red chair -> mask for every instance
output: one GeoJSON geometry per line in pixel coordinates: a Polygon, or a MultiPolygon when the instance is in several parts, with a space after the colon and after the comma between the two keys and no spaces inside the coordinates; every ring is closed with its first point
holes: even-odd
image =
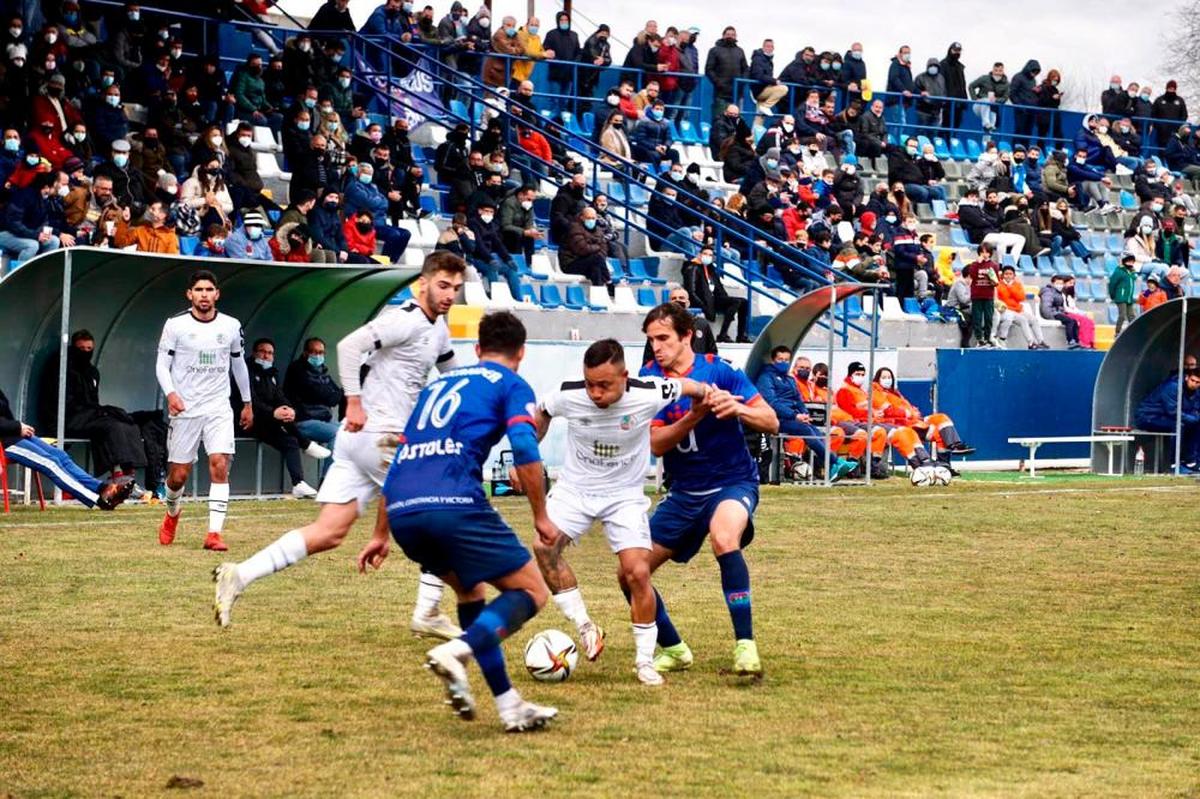
{"type": "MultiPolygon", "coordinates": [[[[4,513],[10,513],[9,487],[8,485],[9,464],[2,447],[0,447],[0,491],[3,495],[3,501],[4,513]]],[[[32,477],[37,489],[40,508],[43,512],[45,509],[45,503],[43,490],[39,473],[34,470],[32,477]]]]}

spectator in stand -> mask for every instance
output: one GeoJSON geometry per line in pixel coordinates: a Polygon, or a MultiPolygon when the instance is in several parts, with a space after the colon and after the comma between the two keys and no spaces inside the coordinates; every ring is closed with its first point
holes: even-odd
{"type": "Polygon", "coordinates": [[[908,117],[913,109],[913,95],[917,90],[913,79],[911,67],[911,48],[907,45],[902,45],[897,54],[891,58],[887,77],[886,90],[889,94],[885,104],[888,123],[894,127],[897,135],[903,135],[905,127],[908,123],[908,117]]]}
{"type": "Polygon", "coordinates": [[[1154,100],[1150,114],[1156,121],[1154,128],[1157,145],[1161,148],[1166,147],[1167,143],[1178,129],[1172,122],[1185,123],[1188,117],[1186,103],[1177,93],[1177,84],[1175,80],[1171,80],[1166,83],[1165,92],[1154,100]]]}
{"type": "Polygon", "coordinates": [[[970,285],[971,307],[971,321],[978,347],[982,349],[993,349],[997,346],[992,342],[993,326],[993,316],[996,299],[996,285],[1000,282],[997,273],[999,266],[994,260],[996,250],[989,242],[983,242],[977,247],[978,259],[967,266],[964,273],[970,285]]]}
{"type": "Polygon", "coordinates": [[[715,120],[728,105],[734,102],[734,80],[748,76],[748,66],[744,51],[738,46],[736,29],[732,26],[728,26],[722,31],[722,36],[708,52],[704,73],[712,84],[713,94],[711,117],[715,120]]]}
{"type": "Polygon", "coordinates": [[[916,216],[907,216],[892,243],[892,271],[895,276],[895,296],[901,300],[916,296],[915,283],[915,274],[925,266],[928,260],[919,243],[916,233],[918,226],[916,216]]]}
{"type": "Polygon", "coordinates": [[[1170,187],[1164,185],[1159,174],[1158,164],[1152,159],[1146,159],[1134,173],[1134,191],[1140,203],[1146,203],[1158,199],[1165,201],[1172,199],[1173,193],[1170,187]]]}
{"type": "Polygon", "coordinates": [[[795,54],[793,60],[786,65],[779,76],[779,80],[784,83],[797,85],[806,88],[815,84],[819,77],[815,51],[813,47],[807,46],[795,54]]]}
{"type": "Polygon", "coordinates": [[[319,99],[332,104],[332,109],[342,119],[358,119],[363,117],[365,113],[361,106],[361,101],[355,97],[352,86],[352,71],[347,67],[339,67],[332,81],[324,83],[319,86],[319,99]]]}
{"type": "Polygon", "coordinates": [[[282,212],[276,224],[271,244],[276,255],[283,254],[289,257],[279,259],[295,262],[327,263],[333,265],[338,263],[338,250],[319,246],[309,221],[317,205],[318,199],[314,191],[306,189],[297,193],[291,205],[282,212]],[[297,248],[302,249],[303,259],[297,248]]]}
{"type": "Polygon", "coordinates": [[[142,223],[132,227],[124,220],[118,223],[115,239],[116,246],[122,248],[134,245],[139,252],[162,254],[180,254],[179,243],[177,235],[173,227],[167,225],[167,209],[162,201],[155,199],[148,204],[143,215],[142,223]]]}
{"type": "Polygon", "coordinates": [[[480,274],[489,297],[492,296],[492,284],[503,277],[507,284],[513,298],[520,299],[519,270],[510,253],[503,243],[499,222],[495,219],[496,203],[489,199],[484,199],[469,217],[469,226],[474,238],[475,246],[472,263],[480,274]]]}
{"type": "Polygon", "coordinates": [[[1157,256],[1157,246],[1158,242],[1155,233],[1156,226],[1155,221],[1150,215],[1141,216],[1135,228],[1129,232],[1125,241],[1124,252],[1132,256],[1137,264],[1139,273],[1142,277],[1147,278],[1153,276],[1159,279],[1160,283],[1165,276],[1168,266],[1160,262],[1157,256]]]}
{"type": "MultiPolygon", "coordinates": [[[[555,54],[553,48],[544,48],[540,32],[540,20],[535,16],[530,16],[527,21],[526,25],[517,30],[517,42],[520,48],[520,54],[523,58],[512,63],[510,67],[511,75],[511,83],[518,85],[531,77],[537,61],[553,58],[555,54]]],[[[561,92],[565,94],[570,92],[561,92]]]]}
{"type": "Polygon", "coordinates": [[[180,191],[179,202],[196,221],[188,227],[194,231],[205,229],[210,225],[217,224],[227,228],[235,206],[225,183],[220,162],[214,157],[208,163],[196,166],[190,177],[183,183],[180,191]]]}
{"type": "Polygon", "coordinates": [[[373,182],[374,178],[374,167],[369,163],[359,163],[357,176],[347,187],[345,195],[345,210],[347,214],[356,214],[362,210],[367,210],[375,221],[375,232],[382,245],[382,251],[391,263],[400,263],[411,236],[410,231],[387,224],[388,199],[373,182]]]}
{"type": "Polygon", "coordinates": [[[999,108],[1008,101],[1010,88],[1003,62],[996,62],[990,71],[972,81],[968,88],[969,94],[974,103],[972,109],[979,118],[986,135],[997,129],[999,122],[999,108]]]}
{"type": "Polygon", "coordinates": [[[650,20],[646,24],[643,30],[636,34],[623,63],[623,67],[628,71],[622,72],[621,76],[622,80],[633,81],[639,81],[644,73],[657,71],[657,55],[651,44],[652,40],[656,43],[659,39],[656,21],[650,20]]]}
{"type": "Polygon", "coordinates": [[[375,263],[375,257],[377,245],[376,230],[371,212],[365,208],[355,213],[347,212],[342,227],[342,232],[348,252],[347,262],[368,264],[375,263]]]}
{"type": "Polygon", "coordinates": [[[343,31],[352,32],[356,30],[348,8],[349,0],[327,0],[319,8],[309,23],[308,30],[313,31],[343,31]]]}
{"type": "Polygon", "coordinates": [[[1152,87],[1148,85],[1141,85],[1138,90],[1137,96],[1132,102],[1130,115],[1138,131],[1146,140],[1150,139],[1151,132],[1149,118],[1153,115],[1152,87]]]}
{"type": "Polygon", "coordinates": [[[306,224],[301,222],[278,223],[274,235],[269,238],[268,243],[274,261],[284,263],[295,263],[306,264],[314,262],[314,256],[323,259],[325,253],[312,248],[306,224]]]}
{"type": "Polygon", "coordinates": [[[928,203],[935,199],[946,200],[945,187],[939,183],[944,177],[944,172],[933,151],[932,144],[924,155],[920,155],[918,141],[915,137],[909,137],[906,141],[903,149],[889,145],[887,152],[888,160],[888,183],[902,183],[906,194],[915,203],[928,203]]]}
{"type": "Polygon", "coordinates": [[[1190,259],[1190,247],[1186,239],[1178,234],[1174,219],[1166,219],[1162,221],[1155,248],[1159,262],[1171,266],[1178,266],[1186,269],[1190,259]]]}
{"type": "MultiPolygon", "coordinates": [[[[471,161],[473,156],[468,145],[469,129],[466,124],[459,124],[447,134],[446,141],[439,145],[435,152],[434,160],[436,173],[439,179],[450,186],[448,201],[451,208],[458,209],[464,207],[468,197],[473,193],[476,187],[471,161]]],[[[482,156],[477,159],[482,166],[482,156]]]]}
{"type": "Polygon", "coordinates": [[[592,205],[597,214],[597,229],[601,231],[608,245],[607,257],[617,259],[626,273],[628,273],[628,254],[625,244],[620,240],[620,236],[608,214],[609,198],[602,194],[598,194],[593,198],[592,205]]]}
{"type": "Polygon", "coordinates": [[[1137,301],[1142,310],[1142,314],[1148,312],[1154,308],[1168,301],[1168,295],[1161,289],[1159,278],[1152,276],[1145,278],[1146,287],[1144,291],[1140,294],[1137,301]]]}
{"type": "MultiPolygon", "coordinates": [[[[610,30],[608,24],[601,24],[597,29],[583,44],[578,60],[581,63],[592,67],[579,69],[578,73],[579,79],[578,92],[581,97],[594,97],[594,93],[603,69],[611,66],[612,60],[609,42],[610,30]]],[[[574,32],[569,30],[570,22],[568,17],[568,32],[574,36],[574,32]]],[[[551,41],[557,41],[557,37],[551,41]]]]}
{"type": "Polygon", "coordinates": [[[1057,69],[1050,69],[1042,83],[1035,89],[1039,111],[1036,113],[1034,135],[1048,140],[1062,138],[1061,116],[1058,112],[1062,97],[1062,92],[1059,87],[1061,82],[1061,76],[1057,69]]]}
{"type": "Polygon", "coordinates": [[[724,113],[713,120],[710,131],[709,146],[714,158],[720,160],[719,156],[726,142],[732,138],[744,136],[750,132],[749,127],[741,120],[739,108],[736,104],[729,104],[724,108],[724,113]]]}
{"type": "Polygon", "coordinates": [[[1136,84],[1131,84],[1131,89],[1135,89],[1132,93],[1127,93],[1120,76],[1114,74],[1111,78],[1107,89],[1101,93],[1101,113],[1110,117],[1121,117],[1130,113],[1132,99],[1136,94],[1136,84]]]}
{"type": "Polygon", "coordinates": [[[683,286],[691,299],[692,306],[700,309],[709,322],[715,322],[719,313],[724,317],[721,329],[716,342],[727,343],[733,341],[728,332],[736,321],[736,341],[744,343],[752,341],[747,334],[749,306],[746,298],[730,296],[721,281],[721,275],[714,263],[714,247],[705,244],[696,256],[684,264],[682,271],[683,286]]]}
{"type": "Polygon", "coordinates": [[[962,125],[961,121],[966,109],[968,96],[965,69],[961,61],[961,43],[955,42],[949,46],[946,56],[939,62],[940,72],[944,82],[945,96],[958,102],[948,102],[945,109],[944,120],[946,127],[951,131],[950,135],[956,135],[955,133],[962,125]]]}
{"type": "Polygon", "coordinates": [[[4,210],[3,224],[0,228],[0,251],[17,261],[25,261],[39,254],[75,245],[74,237],[68,232],[55,227],[51,215],[51,196],[58,182],[57,174],[45,173],[37,175],[29,186],[14,193],[4,210]]]}
{"type": "Polygon", "coordinates": [[[1131,323],[1135,317],[1134,306],[1136,295],[1137,274],[1135,270],[1136,262],[1131,254],[1122,254],[1120,265],[1112,270],[1109,276],[1107,290],[1110,301],[1116,306],[1117,316],[1114,335],[1118,337],[1127,322],[1131,323]]]}
{"type": "Polygon", "coordinates": [[[1073,254],[1082,259],[1090,260],[1090,252],[1081,239],[1080,235],[1073,222],[1072,213],[1068,202],[1064,198],[1050,203],[1045,203],[1039,208],[1038,217],[1039,239],[1042,245],[1049,248],[1051,257],[1056,258],[1060,256],[1064,247],[1069,248],[1073,254]]]}
{"type": "Polygon", "coordinates": [[[580,211],[585,204],[586,177],[582,174],[574,174],[569,181],[561,186],[551,203],[549,241],[556,244],[561,244],[565,239],[567,232],[574,223],[580,211]]]}
{"type": "Polygon", "coordinates": [[[470,228],[465,214],[459,213],[454,215],[450,223],[439,236],[435,249],[447,251],[459,256],[470,263],[475,251],[475,243],[474,234],[470,228]]]}
{"type": "Polygon", "coordinates": [[[316,97],[305,97],[297,106],[289,121],[284,127],[282,133],[283,151],[286,163],[289,167],[294,169],[294,165],[303,159],[305,151],[311,148],[311,144],[314,133],[312,122],[316,101],[316,97]],[[308,107],[311,101],[313,108],[308,107]]]}
{"type": "Polygon", "coordinates": [[[302,451],[312,457],[322,459],[330,458],[331,451],[302,435],[296,426],[297,414],[281,387],[278,372],[274,365],[275,346],[270,339],[262,338],[253,343],[252,357],[247,358],[250,377],[254,422],[248,431],[251,436],[282,453],[293,486],[292,495],[297,498],[315,498],[317,492],[305,482],[300,455],[302,451]]]}
{"type": "Polygon", "coordinates": [[[241,224],[234,228],[226,238],[224,255],[228,258],[267,261],[273,260],[269,244],[264,235],[266,224],[266,217],[259,210],[243,209],[241,213],[241,224]]]}
{"type": "MultiPolygon", "coordinates": [[[[1189,125],[1183,124],[1177,129],[1174,135],[1169,138],[1166,143],[1164,156],[1168,166],[1172,171],[1181,173],[1188,178],[1194,178],[1200,175],[1200,152],[1195,145],[1192,129],[1189,125]]],[[[1162,130],[1163,125],[1158,125],[1155,130],[1162,130]]]]}
{"type": "Polygon", "coordinates": [[[1041,332],[1040,325],[1037,318],[1025,301],[1026,293],[1025,288],[1017,276],[1015,268],[1011,265],[1002,267],[1000,282],[996,288],[999,315],[995,321],[998,346],[1006,349],[1009,334],[1014,323],[1020,328],[1030,350],[1049,349],[1041,332]]]}
{"type": "Polygon", "coordinates": [[[500,218],[499,225],[505,248],[511,253],[523,253],[527,265],[531,263],[537,242],[545,239],[545,234],[538,229],[533,210],[533,203],[537,188],[527,185],[505,199],[500,205],[499,214],[500,218]]]}
{"type": "Polygon", "coordinates": [[[129,128],[123,104],[120,85],[114,83],[106,88],[103,95],[92,107],[88,120],[88,126],[91,132],[94,147],[99,151],[104,152],[108,151],[114,141],[126,139],[129,128]]]}
{"type": "MultiPolygon", "coordinates": [[[[1083,124],[1074,139],[1073,145],[1076,150],[1082,149],[1087,152],[1087,164],[1108,171],[1114,171],[1118,163],[1112,150],[1106,146],[1101,137],[1108,140],[1108,121],[1099,115],[1090,114],[1084,117],[1083,124]]],[[[1135,168],[1139,164],[1135,163],[1131,168],[1135,168]]]]}
{"type": "MultiPolygon", "coordinates": [[[[974,244],[988,244],[1000,248],[1004,255],[1009,255],[1015,259],[1019,257],[1025,245],[1024,237],[1016,234],[1000,232],[1002,220],[1000,214],[998,194],[993,190],[988,191],[983,204],[979,200],[979,191],[972,185],[958,205],[959,222],[968,240],[974,244]]],[[[995,253],[995,249],[989,248],[989,254],[995,253]]]]}
{"type": "Polygon", "coordinates": [[[307,213],[307,223],[315,251],[327,252],[326,261],[330,263],[371,263],[369,258],[350,251],[339,215],[340,193],[330,188],[307,213]]]}
{"type": "Polygon", "coordinates": [[[1064,327],[1068,344],[1068,349],[1081,349],[1079,338],[1079,326],[1076,320],[1066,313],[1066,303],[1063,293],[1066,277],[1062,275],[1054,275],[1049,283],[1041,289],[1039,296],[1040,318],[1061,322],[1064,327]]]}
{"type": "Polygon", "coordinates": [[[287,370],[283,388],[284,395],[292,401],[295,412],[295,426],[300,435],[331,449],[339,427],[331,409],[341,407],[344,402],[344,394],[331,375],[325,362],[326,348],[324,340],[318,337],[310,337],[304,343],[302,355],[290,364],[287,370]]]}
{"type": "Polygon", "coordinates": [[[1082,312],[1078,307],[1075,294],[1076,280],[1073,275],[1064,275],[1062,292],[1064,300],[1064,312],[1075,321],[1079,328],[1079,342],[1081,347],[1085,349],[1094,349],[1095,335],[1095,324],[1090,315],[1082,312]]]}
{"type": "Polygon", "coordinates": [[[234,99],[234,111],[240,118],[251,121],[253,125],[268,126],[278,135],[282,126],[282,115],[267,99],[263,75],[262,56],[252,52],[247,56],[245,64],[235,72],[229,87],[229,93],[234,99]]]}
{"type": "MultiPolygon", "coordinates": [[[[828,128],[832,136],[840,143],[842,151],[847,155],[853,156],[857,153],[855,137],[861,113],[861,106],[859,101],[853,100],[840,112],[831,117],[828,128]]],[[[833,96],[826,98],[826,103],[833,103],[833,96]]]]}
{"type": "MultiPolygon", "coordinates": [[[[614,154],[616,158],[606,154],[599,155],[601,161],[615,165],[621,165],[632,160],[632,151],[629,139],[626,134],[626,117],[619,111],[613,111],[609,116],[600,134],[599,143],[602,148],[614,154]]],[[[626,163],[623,168],[628,168],[626,163]]]]}
{"type": "Polygon", "coordinates": [[[913,80],[914,90],[918,95],[915,102],[917,124],[926,136],[936,135],[942,122],[942,116],[945,109],[945,102],[942,98],[946,96],[946,87],[939,60],[935,58],[929,58],[925,70],[913,80]]]}
{"type": "Polygon", "coordinates": [[[749,67],[748,78],[752,81],[751,92],[757,104],[756,124],[761,124],[761,118],[771,115],[776,104],[787,96],[788,90],[775,76],[773,59],[774,55],[774,43],[772,39],[765,39],[761,48],[753,51],[749,67]]]}
{"type": "Polygon", "coordinates": [[[675,27],[669,27],[666,35],[662,40],[656,54],[656,64],[659,72],[658,83],[660,87],[662,100],[666,106],[673,106],[678,104],[679,92],[679,78],[675,75],[680,69],[679,33],[675,27]]]}
{"type": "Polygon", "coordinates": [[[671,138],[669,126],[665,119],[665,107],[662,100],[656,100],[642,120],[638,122],[630,138],[631,151],[635,160],[650,163],[656,170],[665,161],[669,161],[672,166],[680,163],[680,155],[671,138]]]}
{"type": "Polygon", "coordinates": [[[1184,294],[1182,282],[1187,273],[1184,268],[1176,266],[1172,266],[1167,271],[1165,278],[1161,284],[1161,288],[1168,300],[1172,300],[1182,298],[1184,294]]]}
{"type": "MultiPolygon", "coordinates": [[[[566,11],[559,11],[555,17],[555,28],[546,34],[545,47],[548,53],[545,57],[551,61],[548,71],[548,77],[551,93],[572,98],[585,84],[584,77],[589,75],[598,78],[599,71],[583,69],[579,71],[579,87],[576,86],[574,64],[581,61],[584,54],[577,33],[571,29],[571,17],[566,11]]],[[[600,66],[611,64],[611,57],[605,62],[602,56],[595,56],[589,63],[595,63],[594,58],[600,58],[600,66]]],[[[565,110],[573,110],[573,101],[565,110]]]]}
{"type": "Polygon", "coordinates": [[[846,155],[834,177],[833,195],[839,205],[843,210],[847,217],[852,218],[857,216],[863,201],[863,186],[861,178],[857,173],[858,161],[855,155],[846,155]]]}
{"type": "MultiPolygon", "coordinates": [[[[491,50],[498,54],[511,57],[522,55],[521,46],[517,39],[517,23],[515,17],[505,15],[500,29],[495,31],[491,37],[491,50]]],[[[495,87],[508,86],[511,82],[511,71],[517,62],[510,58],[490,57],[484,62],[483,80],[487,85],[495,87]]]]}
{"type": "Polygon", "coordinates": [[[968,276],[969,266],[963,268],[960,274],[956,274],[941,308],[943,317],[956,322],[960,332],[960,349],[969,349],[973,326],[971,315],[971,282],[968,276]]]}
{"type": "Polygon", "coordinates": [[[228,230],[222,226],[213,224],[205,230],[201,240],[193,254],[197,257],[210,258],[225,258],[225,246],[228,230]]]}
{"type": "Polygon", "coordinates": [[[882,100],[874,99],[867,112],[858,117],[858,124],[854,131],[855,154],[861,157],[876,158],[886,153],[888,129],[884,118],[885,112],[885,106],[882,100]]]}
{"type": "Polygon", "coordinates": [[[1013,77],[1009,89],[1009,98],[1014,107],[1014,134],[1023,140],[1031,134],[1037,119],[1036,107],[1039,103],[1037,77],[1041,72],[1041,67],[1036,59],[1030,59],[1018,74],[1013,77]]]}
{"type": "Polygon", "coordinates": [[[598,216],[595,208],[586,205],[572,223],[559,250],[559,265],[565,273],[583,276],[594,286],[606,286],[611,297],[615,290],[607,263],[608,243],[598,225],[598,216]]]}
{"type": "Polygon", "coordinates": [[[1077,208],[1088,210],[1094,203],[1102,214],[1114,213],[1119,210],[1109,202],[1108,188],[1112,185],[1103,167],[1094,167],[1087,164],[1087,148],[1077,148],[1073,159],[1067,169],[1067,178],[1073,190],[1077,208]]]}
{"type": "MultiPolygon", "coordinates": [[[[679,52],[677,72],[693,76],[699,73],[699,55],[695,43],[700,30],[694,26],[678,33],[678,42],[676,46],[679,52]]],[[[693,77],[677,77],[677,107],[673,113],[673,119],[678,123],[692,116],[690,109],[699,79],[693,77]]],[[[698,128],[698,119],[693,122],[698,128]]]]}

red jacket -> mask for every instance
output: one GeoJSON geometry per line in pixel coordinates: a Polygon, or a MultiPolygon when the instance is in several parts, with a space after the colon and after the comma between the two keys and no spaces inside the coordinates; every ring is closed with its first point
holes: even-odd
{"type": "Polygon", "coordinates": [[[553,154],[550,146],[546,138],[538,132],[531,129],[525,129],[525,135],[519,136],[518,143],[521,148],[544,162],[549,163],[553,161],[553,154]]]}
{"type": "Polygon", "coordinates": [[[62,144],[58,134],[46,135],[39,127],[29,134],[31,140],[36,143],[41,156],[50,162],[54,170],[61,170],[66,160],[74,155],[72,151],[62,144]]]}
{"type": "Polygon", "coordinates": [[[348,216],[343,223],[343,231],[346,239],[348,251],[372,258],[375,254],[376,242],[376,234],[374,228],[364,235],[357,229],[354,216],[348,216]]]}
{"type": "MultiPolygon", "coordinates": [[[[657,56],[657,64],[666,66],[666,72],[681,72],[680,59],[680,51],[675,47],[670,47],[660,43],[657,56]]],[[[664,92],[677,90],[678,86],[678,78],[668,75],[660,75],[657,79],[660,85],[660,90],[664,92]]]]}
{"type": "Polygon", "coordinates": [[[293,263],[310,263],[310,258],[307,252],[293,248],[285,255],[282,251],[281,246],[277,238],[272,236],[269,241],[269,246],[272,252],[273,260],[278,262],[293,263]]]}
{"type": "MultiPolygon", "coordinates": [[[[43,121],[48,121],[53,123],[55,127],[55,133],[61,142],[61,136],[66,132],[62,127],[60,118],[52,103],[46,96],[39,94],[33,98],[30,127],[34,130],[38,129],[43,121]]],[[[68,129],[83,122],[81,115],[71,104],[61,100],[62,109],[68,129]]]]}

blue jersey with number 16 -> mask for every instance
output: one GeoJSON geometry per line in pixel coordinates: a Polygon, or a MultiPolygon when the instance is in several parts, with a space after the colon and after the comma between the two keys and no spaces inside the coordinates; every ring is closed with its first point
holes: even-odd
{"type": "Polygon", "coordinates": [[[498,363],[488,361],[446,373],[421,391],[383,486],[389,516],[412,512],[487,504],[487,499],[482,486],[482,466],[492,448],[513,426],[524,425],[534,426],[535,395],[529,385],[513,371],[498,363]]]}

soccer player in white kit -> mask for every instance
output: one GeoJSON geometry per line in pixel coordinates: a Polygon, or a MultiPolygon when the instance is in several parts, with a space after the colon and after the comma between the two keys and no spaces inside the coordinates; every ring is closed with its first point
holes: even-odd
{"type": "Polygon", "coordinates": [[[220,293],[214,273],[199,269],[190,276],[186,295],[192,307],[166,320],[157,353],[156,378],[167,400],[169,416],[166,491],[166,514],[159,528],[159,543],[165,546],[173,543],[181,510],[180,502],[201,442],[208,457],[210,478],[208,533],[203,544],[206,550],[223,551],[228,549],[221,537],[229,499],[229,468],[235,445],[230,379],[231,371],[243,404],[239,424],[248,429],[253,421],[248,369],[243,357],[244,342],[240,321],[215,309],[220,293]]]}
{"type": "Polygon", "coordinates": [[[628,587],[635,648],[635,671],[642,684],[661,685],[664,679],[652,666],[657,634],[655,619],[658,598],[650,579],[651,538],[647,514],[650,502],[643,489],[650,458],[650,422],[662,409],[684,396],[703,400],[708,386],[687,379],[629,378],[622,345],[611,338],[594,342],[584,354],[584,380],[567,382],[540,402],[535,417],[540,440],[546,433],[553,417],[568,419],[567,458],[559,478],[547,498],[547,515],[564,534],[551,546],[536,539],[532,548],[558,608],[578,628],[586,656],[594,661],[604,647],[604,633],[589,617],[573,571],[561,556],[564,544],[576,542],[597,521],[602,523],[610,546],[618,557],[620,580],[628,587]]]}
{"type": "MultiPolygon", "coordinates": [[[[219,626],[229,626],[232,606],[251,582],[284,569],[311,555],[338,547],[358,517],[378,498],[396,447],[417,398],[434,366],[443,373],[457,367],[445,318],[463,285],[466,266],[462,258],[441,250],[426,257],[412,299],[400,306],[391,306],[337,343],[338,372],[347,402],[344,424],[335,438],[333,461],[315,499],[321,506],[317,519],[307,526],[290,531],[242,563],[223,563],[212,572],[216,583],[214,613],[219,626]]],[[[435,575],[421,574],[417,603],[410,626],[414,633],[445,638],[457,637],[462,631],[438,609],[445,585],[435,575]]],[[[388,529],[381,503],[376,526],[388,529]]]]}

